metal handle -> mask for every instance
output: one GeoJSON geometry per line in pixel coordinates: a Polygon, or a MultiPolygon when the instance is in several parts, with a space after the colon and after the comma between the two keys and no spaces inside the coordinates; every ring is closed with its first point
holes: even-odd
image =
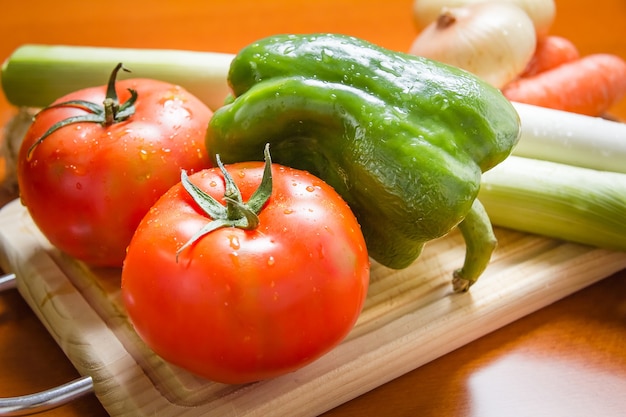
{"type": "MultiPolygon", "coordinates": [[[[93,381],[91,376],[84,376],[67,383],[51,389],[27,395],[15,397],[0,398],[0,416],[21,416],[34,414],[55,408],[68,403],[88,393],[93,392],[93,381]]],[[[16,288],[16,277],[13,273],[0,276],[0,291],[16,288]]]]}
{"type": "Polygon", "coordinates": [[[11,289],[16,288],[17,285],[16,278],[15,274],[8,274],[0,276],[0,291],[8,290],[11,289]]]}
{"type": "Polygon", "coordinates": [[[63,385],[47,390],[32,394],[16,397],[0,398],[0,416],[21,416],[34,414],[55,408],[68,403],[80,397],[85,394],[93,392],[93,381],[91,376],[83,376],[63,385]]]}

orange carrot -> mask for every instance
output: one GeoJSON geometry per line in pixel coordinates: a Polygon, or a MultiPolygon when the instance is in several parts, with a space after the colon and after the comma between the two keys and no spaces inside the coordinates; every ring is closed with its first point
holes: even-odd
{"type": "Polygon", "coordinates": [[[521,76],[522,77],[532,76],[544,71],[554,68],[564,63],[573,61],[579,58],[579,52],[576,46],[568,39],[560,36],[550,35],[538,39],[534,54],[521,76]]]}
{"type": "Polygon", "coordinates": [[[529,104],[593,116],[599,116],[626,96],[626,62],[618,56],[610,54],[593,54],[561,65],[533,76],[518,79],[510,83],[501,90],[508,100],[529,104]]]}

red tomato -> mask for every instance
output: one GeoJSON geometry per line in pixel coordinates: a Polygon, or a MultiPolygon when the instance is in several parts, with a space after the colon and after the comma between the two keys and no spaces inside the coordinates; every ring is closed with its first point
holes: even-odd
{"type": "MultiPolygon", "coordinates": [[[[154,205],[139,226],[131,242],[122,272],[122,296],[130,318],[141,338],[162,358],[208,379],[224,383],[243,383],[270,378],[293,371],[313,361],[339,343],[352,328],[362,308],[368,288],[370,264],[364,239],[356,219],[347,205],[331,187],[309,173],[274,164],[273,169],[273,191],[258,215],[259,225],[251,231],[229,226],[208,233],[180,252],[181,247],[199,230],[213,222],[179,183],[173,187],[154,205]]],[[[226,168],[241,191],[244,202],[248,200],[261,181],[264,166],[259,162],[231,164],[226,168]]],[[[191,175],[191,182],[224,204],[225,178],[216,167],[191,175]]]]}
{"type": "MultiPolygon", "coordinates": [[[[72,256],[93,265],[121,267],[127,246],[137,225],[155,201],[173,185],[179,181],[181,168],[196,171],[211,166],[204,143],[206,129],[212,113],[203,103],[182,88],[160,81],[144,79],[133,79],[117,82],[120,102],[126,101],[130,95],[128,88],[136,90],[138,95],[134,114],[124,121],[106,126],[100,123],[79,122],[60,128],[36,145],[29,156],[29,148],[54,124],[69,117],[89,114],[85,109],[67,106],[49,108],[37,115],[25,138],[18,157],[18,179],[21,197],[35,223],[52,244],[72,256]]],[[[106,86],[79,90],[56,101],[83,100],[101,104],[105,100],[106,86]]]]}

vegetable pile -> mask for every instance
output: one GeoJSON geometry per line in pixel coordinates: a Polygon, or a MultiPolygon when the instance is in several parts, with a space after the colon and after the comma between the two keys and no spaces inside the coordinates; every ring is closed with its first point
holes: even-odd
{"type": "Polygon", "coordinates": [[[385,266],[398,269],[407,267],[419,256],[426,242],[444,235],[457,226],[464,232],[468,250],[467,262],[456,274],[454,283],[456,290],[465,290],[474,283],[489,261],[493,247],[489,220],[476,200],[481,174],[499,163],[509,155],[520,134],[519,118],[514,109],[498,90],[469,73],[425,59],[380,48],[363,40],[335,34],[277,35],[257,41],[240,51],[231,64],[229,78],[235,98],[214,113],[207,132],[207,148],[229,162],[256,159],[256,150],[267,140],[272,143],[275,160],[314,173],[335,188],[349,204],[359,220],[372,258],[385,266]]]}
{"type": "Polygon", "coordinates": [[[513,101],[592,116],[600,116],[626,96],[626,61],[615,55],[603,53],[581,56],[573,43],[562,37],[551,34],[550,29],[557,13],[554,0],[501,0],[497,1],[473,0],[414,0],[414,17],[420,31],[409,50],[413,54],[430,58],[457,66],[473,73],[500,89],[507,98],[513,101]]]}
{"type": "Polygon", "coordinates": [[[626,250],[626,125],[599,118],[626,96],[626,62],[618,56],[603,53],[581,56],[576,46],[566,38],[551,34],[550,30],[557,13],[553,0],[415,0],[413,13],[419,33],[408,52],[425,56],[455,65],[479,76],[500,89],[506,98],[512,101],[522,121],[522,135],[511,156],[483,176],[479,195],[493,224],[533,233],[611,249],[626,250]]]}
{"type": "Polygon", "coordinates": [[[369,285],[370,259],[390,268],[404,268],[415,262],[428,242],[459,228],[466,243],[465,258],[451,280],[456,291],[467,291],[483,273],[497,244],[492,224],[626,252],[626,125],[599,117],[626,94],[626,66],[620,58],[605,54],[581,57],[572,42],[549,33],[556,12],[552,1],[415,0],[415,22],[422,31],[408,53],[385,49],[360,39],[336,34],[278,35],[256,41],[235,55],[32,45],[21,47],[2,66],[2,85],[9,101],[19,107],[42,107],[22,141],[17,166],[21,200],[44,235],[60,250],[89,265],[121,268],[122,299],[138,335],[161,357],[207,379],[228,383],[244,383],[278,376],[309,364],[345,339],[361,312],[369,285]],[[104,81],[103,70],[110,73],[108,84],[86,88],[104,81]],[[123,73],[128,66],[142,78],[123,73]]]}

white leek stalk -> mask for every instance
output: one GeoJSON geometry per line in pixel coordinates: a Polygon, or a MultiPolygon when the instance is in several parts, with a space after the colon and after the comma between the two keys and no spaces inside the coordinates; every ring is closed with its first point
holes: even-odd
{"type": "Polygon", "coordinates": [[[598,117],[593,117],[557,110],[549,109],[521,103],[512,103],[520,117],[522,129],[521,139],[513,151],[514,155],[530,158],[545,160],[594,169],[626,173],[626,124],[608,120],[598,117]]]}
{"type": "Polygon", "coordinates": [[[225,53],[172,50],[118,48],[53,45],[22,45],[2,65],[2,86],[8,101],[19,107],[45,107],[64,95],[79,89],[106,84],[112,70],[120,62],[133,72],[129,73],[120,72],[118,79],[133,78],[153,78],[182,86],[214,110],[221,106],[230,91],[227,81],[228,70],[234,55],[225,53]]]}
{"type": "Polygon", "coordinates": [[[510,156],[505,161],[483,174],[481,188],[478,196],[494,225],[569,241],[610,249],[626,251],[626,174],[595,170],[552,162],[514,156],[510,156]]]}

